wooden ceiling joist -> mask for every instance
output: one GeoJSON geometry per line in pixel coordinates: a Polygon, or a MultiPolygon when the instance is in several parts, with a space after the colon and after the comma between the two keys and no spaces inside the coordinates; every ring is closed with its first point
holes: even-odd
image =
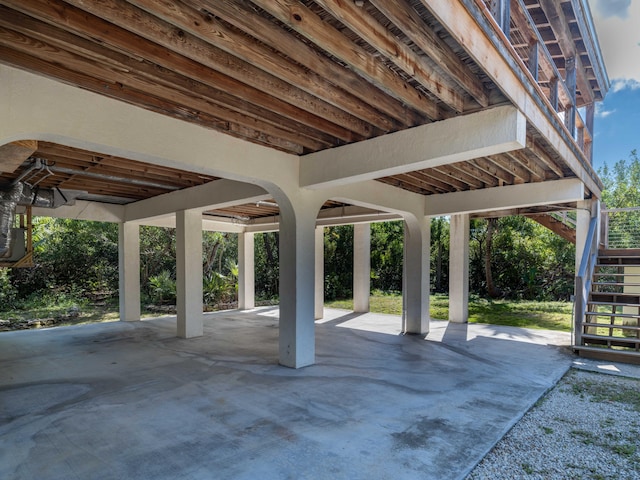
{"type": "Polygon", "coordinates": [[[338,0],[314,0],[317,4],[321,5],[325,10],[359,36],[383,56],[405,72],[451,109],[457,112],[462,112],[464,102],[461,95],[436,73],[432,66],[428,64],[406,45],[393,36],[389,31],[367,12],[366,5],[358,6],[353,2],[346,2],[338,0]]]}
{"type": "Polygon", "coordinates": [[[273,22],[256,14],[255,10],[251,10],[248,2],[240,0],[229,0],[222,2],[215,0],[184,0],[195,9],[199,4],[202,12],[217,16],[239,29],[248,32],[255,38],[275,50],[279,48],[287,51],[290,58],[294,61],[331,82],[338,87],[365,102],[369,103],[375,110],[384,114],[374,120],[370,118],[370,112],[364,117],[355,112],[353,114],[385,130],[395,130],[393,120],[402,126],[410,126],[418,124],[422,119],[413,111],[409,109],[400,102],[393,99],[368,83],[354,72],[346,68],[341,68],[329,59],[323,56],[296,36],[284,30],[273,22]]]}
{"type": "Polygon", "coordinates": [[[489,105],[489,96],[484,86],[477,76],[464,64],[447,43],[442,40],[424,21],[410,4],[405,0],[388,1],[384,0],[369,0],[373,5],[402,31],[406,34],[409,39],[413,42],[435,62],[462,88],[471,95],[480,106],[485,107],[489,105]]]}
{"type": "MultiPolygon", "coordinates": [[[[67,84],[288,153],[303,155],[509,103],[500,85],[495,83],[496,75],[472,51],[434,11],[436,3],[423,0],[369,0],[365,2],[325,0],[0,0],[0,63],[58,80],[67,84]]],[[[41,185],[86,190],[87,194],[121,203],[210,182],[216,178],[42,142],[31,153],[60,168],[41,185]]],[[[576,175],[551,144],[529,126],[526,149],[378,178],[382,182],[426,196],[571,177],[576,175]]],[[[556,37],[557,26],[533,0],[512,0],[513,24],[509,55],[519,55],[518,67],[525,69],[533,41],[544,43],[550,54],[539,57],[537,90],[542,95],[554,86],[549,84],[563,73],[567,49],[573,45],[577,60],[584,62],[584,78],[600,89],[591,56],[580,42],[576,15],[568,1],[559,2],[568,25],[565,39],[556,37]]],[[[220,210],[219,214],[253,218],[277,213],[277,207],[246,205],[220,210]]],[[[11,171],[0,174],[0,185],[8,183],[30,165],[22,159],[11,171]]],[[[567,106],[569,95],[560,81],[560,111],[567,106]]],[[[454,8],[470,9],[478,2],[456,2],[454,8]]]]}
{"type": "Polygon", "coordinates": [[[293,0],[253,0],[254,3],[274,17],[311,41],[322,46],[327,52],[353,68],[361,76],[390,95],[408,105],[432,120],[439,118],[440,114],[439,108],[433,101],[414,89],[408,88],[403,80],[386,66],[382,61],[371,56],[367,51],[355,44],[341,32],[332,28],[317,15],[300,3],[293,0]],[[344,47],[349,44],[349,48],[344,47]]]}
{"type": "MultiPolygon", "coordinates": [[[[260,69],[189,33],[181,28],[183,24],[175,25],[169,24],[161,19],[122,0],[102,0],[98,2],[86,2],[82,0],[66,0],[67,2],[96,16],[102,15],[109,21],[124,29],[163,47],[168,50],[191,59],[221,73],[240,80],[245,84],[286,102],[315,117],[314,121],[324,123],[326,129],[346,142],[357,141],[372,133],[370,126],[322,100],[260,69]]],[[[174,9],[174,1],[169,8],[174,9]]]]}

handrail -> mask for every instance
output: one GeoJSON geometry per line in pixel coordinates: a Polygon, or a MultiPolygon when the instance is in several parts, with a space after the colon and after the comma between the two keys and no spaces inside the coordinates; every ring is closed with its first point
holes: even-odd
{"type": "MultiPolygon", "coordinates": [[[[519,30],[521,29],[525,41],[532,41],[537,44],[536,55],[537,59],[533,63],[529,61],[525,64],[523,57],[516,51],[515,53],[523,64],[527,73],[531,74],[533,80],[538,87],[540,94],[548,100],[559,120],[564,119],[563,123],[569,134],[589,162],[591,162],[591,147],[593,136],[586,121],[582,118],[575,100],[575,94],[570,89],[566,79],[562,77],[554,60],[536,24],[528,10],[523,0],[499,0],[510,4],[509,10],[511,19],[519,30]],[[543,92],[538,75],[539,68],[548,76],[551,83],[548,95],[543,92]],[[573,115],[573,121],[568,121],[565,115],[573,115]]],[[[515,50],[515,46],[512,41],[509,33],[507,30],[506,38],[515,50]]],[[[475,0],[483,1],[486,7],[490,1],[487,0],[475,0]]]]}
{"type": "Polygon", "coordinates": [[[582,324],[584,320],[586,311],[588,298],[591,287],[591,284],[597,258],[598,246],[598,239],[596,234],[598,221],[598,217],[592,217],[589,224],[589,228],[582,255],[578,272],[575,278],[575,288],[574,329],[574,345],[578,346],[582,344],[582,324]]]}

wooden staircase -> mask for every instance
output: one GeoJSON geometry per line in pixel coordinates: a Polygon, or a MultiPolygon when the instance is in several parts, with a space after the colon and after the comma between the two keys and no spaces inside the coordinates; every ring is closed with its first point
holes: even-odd
{"type": "Polygon", "coordinates": [[[530,218],[542,225],[566,240],[574,244],[576,243],[576,234],[575,225],[571,225],[564,221],[549,214],[538,214],[534,215],[529,215],[530,218]]]}
{"type": "Polygon", "coordinates": [[[640,363],[640,249],[626,249],[624,250],[600,250],[592,279],[591,287],[584,319],[576,328],[574,349],[583,356],[601,359],[640,363]]]}

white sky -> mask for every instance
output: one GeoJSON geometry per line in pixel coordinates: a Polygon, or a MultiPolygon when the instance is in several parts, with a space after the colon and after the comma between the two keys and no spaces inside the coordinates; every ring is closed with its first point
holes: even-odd
{"type": "Polygon", "coordinates": [[[634,89],[640,88],[640,0],[589,0],[590,7],[595,21],[597,33],[608,74],[614,91],[627,87],[634,89]]]}

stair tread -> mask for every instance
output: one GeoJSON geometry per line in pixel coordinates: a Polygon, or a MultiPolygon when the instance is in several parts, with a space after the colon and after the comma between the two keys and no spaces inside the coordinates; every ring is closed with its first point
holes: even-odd
{"type": "Polygon", "coordinates": [[[640,304],[636,303],[613,302],[607,302],[591,301],[587,303],[590,305],[605,306],[609,306],[636,307],[640,307],[640,304]]]}
{"type": "MultiPolygon", "coordinates": [[[[612,286],[640,286],[640,283],[632,282],[593,282],[592,285],[596,285],[601,286],[605,285],[612,286]]],[[[629,293],[633,293],[631,292],[626,292],[629,293]]]]}
{"type": "Polygon", "coordinates": [[[630,318],[635,318],[640,319],[640,314],[619,313],[607,312],[592,312],[588,311],[584,314],[591,316],[607,316],[611,317],[630,318]]]}
{"type": "Polygon", "coordinates": [[[609,336],[589,334],[582,333],[582,338],[591,339],[598,339],[610,341],[615,341],[625,343],[635,344],[640,343],[640,338],[636,337],[621,337],[609,336]]]}
{"type": "Polygon", "coordinates": [[[588,327],[607,328],[612,328],[624,330],[636,331],[640,331],[640,326],[626,325],[615,325],[598,323],[588,322],[582,322],[582,326],[588,327]]]}
{"type": "Polygon", "coordinates": [[[606,348],[599,347],[581,346],[573,346],[572,348],[575,350],[582,350],[586,351],[597,352],[605,354],[616,354],[636,357],[640,357],[640,352],[634,351],[618,350],[614,350],[606,348]]]}

